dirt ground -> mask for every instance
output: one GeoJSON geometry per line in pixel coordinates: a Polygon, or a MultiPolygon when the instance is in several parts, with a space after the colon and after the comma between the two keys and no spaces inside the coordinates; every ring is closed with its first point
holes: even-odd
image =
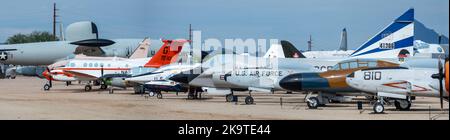
{"type": "MultiPolygon", "coordinates": [[[[54,82],[54,87],[49,91],[44,91],[43,86],[46,82],[46,80],[33,77],[18,77],[15,79],[0,79],[0,119],[15,120],[45,120],[52,119],[63,120],[72,120],[76,119],[89,120],[106,119],[133,120],[137,119],[152,120],[177,120],[181,119],[196,120],[245,120],[249,119],[304,120],[407,120],[427,120],[432,119],[449,120],[448,107],[448,102],[445,101],[444,111],[440,110],[439,98],[429,98],[419,97],[413,103],[411,111],[398,111],[392,106],[386,106],[386,114],[372,114],[372,107],[366,100],[362,111],[357,109],[356,102],[333,104],[328,105],[315,110],[309,110],[303,100],[305,95],[301,94],[253,94],[255,101],[255,105],[245,105],[243,102],[244,96],[240,97],[238,103],[233,103],[225,102],[225,97],[202,95],[206,99],[198,100],[187,100],[185,93],[180,93],[178,96],[174,93],[163,93],[163,99],[156,99],[156,97],[148,97],[148,95],[134,95],[132,89],[126,90],[116,90],[114,94],[108,94],[108,91],[99,90],[99,87],[93,87],[94,90],[90,92],[85,92],[83,84],[74,83],[73,85],[67,86],[61,82],[54,82]]],[[[246,95],[246,93],[240,93],[237,95],[246,95]]]]}

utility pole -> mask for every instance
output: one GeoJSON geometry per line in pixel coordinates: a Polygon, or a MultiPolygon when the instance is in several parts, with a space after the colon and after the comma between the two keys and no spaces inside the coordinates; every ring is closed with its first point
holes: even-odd
{"type": "Polygon", "coordinates": [[[307,40],[308,46],[308,51],[311,51],[312,49],[312,38],[311,34],[308,42],[307,40]]]}
{"type": "Polygon", "coordinates": [[[57,24],[56,18],[58,17],[57,13],[56,13],[58,9],[56,9],[56,3],[54,3],[53,6],[53,36],[56,41],[56,22],[57,24]]]}

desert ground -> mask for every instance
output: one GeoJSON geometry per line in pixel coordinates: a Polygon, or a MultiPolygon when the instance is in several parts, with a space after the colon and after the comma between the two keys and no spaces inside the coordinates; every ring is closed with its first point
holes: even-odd
{"type": "Polygon", "coordinates": [[[93,90],[89,92],[84,92],[84,85],[76,82],[69,86],[62,82],[53,82],[53,88],[49,91],[43,91],[43,85],[48,81],[34,77],[24,77],[20,76],[15,79],[0,79],[0,119],[5,120],[102,120],[176,120],[182,119],[193,120],[431,120],[449,120],[448,107],[448,102],[444,101],[444,110],[440,109],[439,98],[431,98],[419,97],[414,101],[410,111],[397,111],[393,105],[388,105],[384,114],[373,114],[371,105],[362,97],[356,98],[354,102],[330,104],[315,110],[309,109],[304,101],[305,94],[286,94],[280,93],[272,94],[252,93],[256,103],[252,105],[247,105],[243,102],[245,91],[236,95],[244,95],[238,99],[238,103],[230,102],[225,102],[225,98],[221,96],[208,96],[206,93],[201,100],[188,100],[185,93],[180,93],[178,96],[174,93],[163,93],[163,99],[158,99],[154,97],[146,95],[139,95],[133,94],[132,88],[125,90],[115,90],[114,94],[109,94],[107,90],[99,90],[99,87],[93,87],[93,90]],[[357,110],[356,100],[364,101],[363,110],[357,110]]]}

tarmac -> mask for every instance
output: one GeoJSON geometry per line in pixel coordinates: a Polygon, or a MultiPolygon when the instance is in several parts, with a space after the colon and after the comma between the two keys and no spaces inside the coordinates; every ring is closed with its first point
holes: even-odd
{"type": "Polygon", "coordinates": [[[246,105],[243,101],[247,93],[245,92],[235,94],[240,96],[237,103],[233,102],[225,102],[225,97],[221,96],[210,96],[205,93],[200,100],[188,100],[186,93],[179,93],[178,96],[174,93],[163,93],[163,99],[158,99],[154,96],[133,94],[132,88],[125,90],[115,90],[114,94],[109,94],[107,90],[100,90],[99,87],[93,87],[93,90],[89,92],[84,92],[84,84],[79,84],[75,81],[71,86],[66,86],[64,82],[53,82],[53,88],[49,91],[43,91],[43,85],[48,81],[39,78],[18,76],[16,79],[0,79],[0,119],[3,120],[449,120],[448,108],[449,108],[448,102],[444,100],[444,110],[440,109],[439,98],[417,97],[413,103],[410,111],[397,111],[393,105],[386,105],[386,109],[384,114],[373,114],[372,107],[364,97],[358,97],[351,102],[345,103],[335,103],[316,109],[309,109],[304,101],[305,94],[288,94],[278,93],[274,94],[252,93],[256,103],[252,105],[246,105]],[[356,101],[364,101],[363,110],[358,110],[356,101]]]}

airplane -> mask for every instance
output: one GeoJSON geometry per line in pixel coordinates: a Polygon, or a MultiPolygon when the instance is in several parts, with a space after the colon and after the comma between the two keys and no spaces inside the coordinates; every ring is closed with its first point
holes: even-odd
{"type": "MultiPolygon", "coordinates": [[[[0,63],[7,65],[36,66],[44,68],[25,67],[19,72],[28,72],[24,75],[34,75],[41,76],[42,72],[46,69],[44,66],[49,65],[57,61],[61,60],[74,58],[76,55],[81,54],[88,56],[94,56],[111,57],[115,56],[120,57],[128,57],[132,50],[134,50],[143,39],[116,39],[112,40],[99,38],[99,32],[96,24],[90,21],[83,21],[70,24],[66,29],[66,40],[34,43],[0,45],[0,63]]],[[[152,56],[156,50],[156,47],[151,47],[147,55],[152,56]]],[[[158,41],[150,41],[154,43],[158,41]]]]}
{"type": "MultiPolygon", "coordinates": [[[[43,77],[47,79],[50,82],[44,85],[44,90],[49,90],[52,86],[52,81],[57,81],[66,82],[67,86],[73,81],[81,81],[82,79],[77,78],[72,74],[65,72],[64,67],[70,67],[69,63],[74,60],[114,60],[121,59],[123,58],[111,57],[101,57],[87,56],[80,54],[81,55],[76,55],[74,58],[66,60],[61,60],[47,66],[47,67],[42,73],[43,77]]],[[[147,54],[149,49],[150,41],[150,39],[146,38],[145,38],[134,51],[129,57],[128,59],[132,59],[147,58],[147,54]]],[[[22,69],[17,69],[20,70],[22,69]]]]}
{"type": "MultiPolygon", "coordinates": [[[[340,46],[338,50],[330,51],[307,51],[302,53],[308,58],[319,58],[336,59],[341,59],[350,57],[351,55],[355,50],[348,50],[347,41],[347,30],[345,27],[342,31],[340,46]]],[[[310,42],[312,42],[311,39],[310,42]]]]}
{"type": "MultiPolygon", "coordinates": [[[[307,58],[259,58],[259,60],[266,63],[260,63],[256,58],[240,56],[226,56],[228,55],[219,56],[209,62],[204,62],[204,64],[215,63],[211,66],[202,66],[203,73],[199,74],[177,74],[171,77],[170,80],[186,84],[193,87],[199,87],[208,88],[208,94],[227,95],[226,100],[233,95],[233,90],[250,90],[271,91],[281,89],[288,91],[299,91],[295,88],[289,89],[284,88],[280,80],[290,73],[319,73],[318,70],[323,72],[333,68],[338,62],[345,61],[346,59],[365,58],[373,57],[378,58],[392,59],[400,61],[404,61],[405,58],[409,57],[413,49],[414,28],[414,9],[409,9],[384,29],[362,45],[348,58],[331,59],[307,58]],[[249,74],[246,76],[238,76],[240,71],[248,73],[262,73],[265,69],[273,72],[280,71],[284,71],[282,75],[264,78],[256,78],[260,81],[258,81],[249,74]],[[229,69],[223,69],[223,65],[232,65],[229,69]],[[253,82],[265,82],[259,86],[253,82]],[[270,64],[278,64],[278,67],[271,67],[270,64]],[[401,43],[394,44],[401,39],[401,43]],[[246,61],[256,63],[243,63],[246,61]],[[233,78],[237,81],[233,82],[233,78]],[[387,47],[385,45],[392,45],[387,47]],[[310,68],[317,68],[315,70],[310,68]],[[235,62],[230,62],[232,60],[235,62]]],[[[249,104],[253,101],[250,94],[247,98],[249,104]]],[[[345,83],[345,78],[339,82],[345,83]]]]}
{"type": "Polygon", "coordinates": [[[144,91],[141,92],[149,91],[151,96],[152,96],[156,95],[158,99],[162,99],[162,96],[161,91],[172,92],[187,92],[187,90],[186,86],[181,83],[176,82],[168,79],[171,75],[179,73],[183,71],[189,70],[193,68],[197,67],[201,64],[200,63],[192,64],[194,65],[188,64],[182,64],[176,63],[168,65],[167,65],[160,68],[152,72],[133,76],[125,79],[124,82],[125,83],[129,85],[132,83],[143,85],[144,91]]]}
{"type": "MultiPolygon", "coordinates": [[[[128,83],[133,82],[140,84],[144,86],[145,90],[150,91],[150,93],[156,93],[158,98],[162,98],[161,91],[186,92],[186,88],[184,84],[167,79],[175,74],[181,73],[181,72],[197,68],[201,66],[201,63],[188,64],[182,63],[178,64],[173,64],[166,66],[162,67],[154,72],[147,73],[133,76],[124,80],[124,83],[128,83]]],[[[281,41],[282,45],[276,44],[272,44],[271,46],[263,57],[264,58],[296,58],[300,57],[300,58],[304,57],[292,44],[286,41],[281,41]]],[[[210,57],[218,54],[211,52],[206,53],[202,51],[202,56],[201,60],[210,59],[215,60],[210,57]]],[[[188,98],[197,98],[192,96],[188,96],[188,98]]],[[[239,55],[242,56],[249,56],[244,54],[239,55]]]]}
{"type": "MultiPolygon", "coordinates": [[[[130,76],[132,72],[132,68],[141,67],[149,69],[155,69],[160,67],[171,63],[175,60],[182,48],[183,44],[187,42],[186,40],[162,40],[163,44],[158,51],[153,57],[149,58],[142,58],[138,57],[133,54],[129,59],[113,57],[115,58],[99,58],[77,59],[70,60],[66,62],[60,62],[67,64],[65,66],[56,68],[56,70],[52,71],[48,69],[43,75],[47,75],[46,76],[49,81],[49,84],[44,85],[44,89],[49,89],[51,86],[51,81],[58,77],[60,81],[69,80],[75,80],[70,78],[73,77],[79,81],[101,81],[101,89],[106,89],[108,83],[111,83],[111,78],[120,77],[125,77],[130,76]]],[[[145,46],[147,45],[141,45],[136,51],[141,53],[146,51],[145,46]]],[[[89,82],[85,87],[85,91],[90,91],[92,87],[89,82]]]]}
{"type": "Polygon", "coordinates": [[[441,110],[443,107],[443,97],[448,101],[449,93],[449,63],[447,57],[445,64],[445,69],[440,59],[425,59],[417,62],[428,65],[433,64],[437,64],[437,66],[425,67],[426,68],[409,65],[402,67],[380,68],[373,68],[358,70],[347,76],[346,83],[353,88],[373,95],[378,97],[377,102],[373,106],[373,111],[376,113],[384,113],[384,104],[386,97],[392,101],[393,99],[396,109],[403,110],[410,110],[412,100],[419,96],[430,97],[439,97],[441,100],[441,110]],[[444,84],[446,88],[442,88],[444,84]],[[444,68],[445,72],[442,72],[444,68]]]}
{"type": "Polygon", "coordinates": [[[396,67],[400,65],[397,62],[377,59],[359,58],[355,58],[342,61],[336,64],[332,69],[325,72],[307,72],[290,74],[279,80],[279,86],[285,90],[294,91],[305,91],[309,94],[306,97],[306,101],[309,108],[314,109],[322,105],[325,105],[331,101],[342,101],[349,100],[344,97],[347,96],[366,96],[367,94],[361,92],[353,88],[346,84],[346,76],[350,74],[355,71],[368,68],[381,67],[396,67]],[[313,92],[318,94],[316,97],[312,96],[313,92]]]}

